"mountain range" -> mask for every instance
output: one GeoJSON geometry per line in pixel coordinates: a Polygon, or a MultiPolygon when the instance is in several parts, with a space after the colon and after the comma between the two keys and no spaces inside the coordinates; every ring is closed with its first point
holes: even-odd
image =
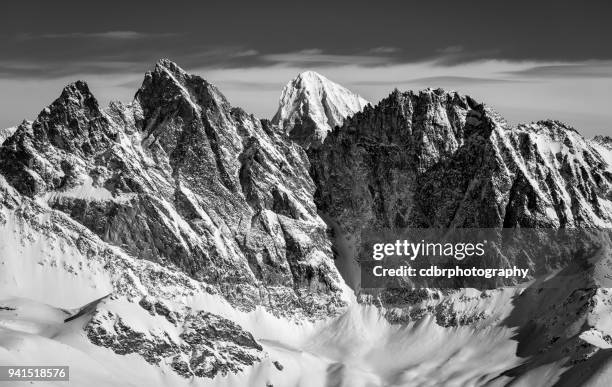
{"type": "MultiPolygon", "coordinates": [[[[603,253],[584,267],[566,262],[555,268],[568,282],[564,288],[542,286],[549,278],[532,277],[529,286],[492,289],[376,291],[360,286],[358,257],[364,235],[370,231],[420,228],[607,229],[612,222],[612,138],[584,139],[577,130],[554,119],[512,126],[490,107],[456,92],[428,89],[418,92],[395,91],[375,105],[313,71],[300,74],[282,90],[277,114],[270,120],[257,118],[230,104],[215,86],[164,58],[146,75],[132,102],[101,107],[84,81],[72,83],[34,119],[0,133],[0,363],[69,364],[72,385],[378,386],[455,385],[493,386],[508,385],[607,385],[612,371],[612,297],[594,273],[609,273],[612,255],[603,253]]],[[[522,257],[535,268],[540,258],[528,250],[522,257]]]]}

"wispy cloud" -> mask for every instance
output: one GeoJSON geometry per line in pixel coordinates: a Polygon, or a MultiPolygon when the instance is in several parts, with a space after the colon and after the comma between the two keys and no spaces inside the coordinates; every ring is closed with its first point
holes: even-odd
{"type": "Polygon", "coordinates": [[[332,66],[353,65],[366,67],[379,66],[387,66],[399,64],[405,64],[428,63],[433,66],[452,67],[467,63],[494,60],[499,56],[499,50],[467,50],[462,46],[457,45],[443,48],[433,51],[431,55],[419,58],[412,57],[409,52],[396,47],[386,46],[375,47],[355,52],[344,53],[332,52],[317,48],[307,49],[296,51],[280,53],[263,54],[258,57],[261,61],[274,65],[299,66],[332,66]]]}
{"type": "Polygon", "coordinates": [[[436,52],[437,52],[443,55],[457,54],[463,52],[464,52],[464,50],[463,46],[459,45],[453,45],[436,50],[436,52]]]}
{"type": "Polygon", "coordinates": [[[247,50],[238,51],[233,53],[233,56],[236,57],[240,57],[255,56],[259,55],[259,52],[257,50],[251,49],[245,49],[247,50]]]}
{"type": "Polygon", "coordinates": [[[432,87],[444,86],[445,87],[451,87],[464,86],[468,84],[476,85],[491,84],[497,84],[523,82],[522,80],[495,77],[485,78],[487,77],[465,76],[441,75],[443,76],[431,76],[405,79],[389,80],[382,81],[380,80],[364,80],[353,82],[353,84],[366,86],[373,85],[387,85],[390,87],[394,87],[397,85],[410,85],[432,87]]]}
{"type": "Polygon", "coordinates": [[[386,46],[381,46],[379,47],[375,47],[370,49],[369,52],[373,54],[388,54],[397,53],[401,51],[401,49],[396,47],[386,46]]]}
{"type": "MultiPolygon", "coordinates": [[[[169,50],[151,51],[150,46],[156,42],[144,44],[128,40],[127,45],[113,45],[113,52],[93,52],[82,57],[75,58],[59,55],[45,60],[24,58],[20,59],[0,59],[0,78],[15,79],[49,79],[86,74],[106,75],[132,73],[143,73],[154,65],[156,61],[162,57],[170,58],[186,69],[199,67],[216,68],[246,68],[271,64],[261,58],[261,54],[256,50],[243,47],[195,47],[187,52],[179,47],[176,51],[169,50]]],[[[71,44],[62,44],[64,51],[68,52],[71,44]]]]}
{"type": "Polygon", "coordinates": [[[612,61],[588,61],[580,63],[571,63],[549,64],[532,66],[525,69],[508,72],[509,75],[533,78],[565,78],[569,77],[574,78],[612,78],[612,61]]]}
{"type": "Polygon", "coordinates": [[[58,62],[46,63],[35,63],[27,61],[4,61],[0,60],[0,78],[11,79],[52,79],[71,75],[94,74],[124,74],[130,72],[142,72],[143,68],[147,68],[149,66],[138,62],[115,60],[117,61],[94,61],[90,60],[80,61],[76,61],[69,63],[58,62]]]}
{"type": "MultiPolygon", "coordinates": [[[[271,64],[279,65],[280,64],[288,66],[328,66],[349,65],[366,66],[383,65],[389,63],[392,59],[387,55],[372,55],[374,52],[359,53],[355,54],[339,54],[327,53],[320,49],[315,48],[291,52],[284,53],[266,54],[261,56],[262,60],[271,64]]],[[[391,50],[384,53],[389,54],[391,50]]]]}
{"type": "Polygon", "coordinates": [[[97,39],[120,40],[133,40],[153,38],[161,38],[178,36],[178,33],[149,33],[124,30],[117,30],[113,31],[93,32],[80,32],[58,33],[34,34],[22,34],[17,37],[23,40],[44,39],[97,39]]]}
{"type": "Polygon", "coordinates": [[[460,45],[446,47],[436,50],[430,59],[433,60],[435,65],[440,66],[445,66],[450,67],[466,63],[475,62],[479,62],[488,60],[492,60],[499,57],[500,51],[496,49],[482,50],[468,50],[460,45]]]}

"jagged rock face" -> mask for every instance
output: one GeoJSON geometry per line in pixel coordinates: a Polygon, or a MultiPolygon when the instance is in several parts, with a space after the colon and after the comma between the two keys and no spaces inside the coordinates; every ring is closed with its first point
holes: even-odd
{"type": "Polygon", "coordinates": [[[327,135],[335,126],[342,125],[345,118],[363,109],[369,102],[358,95],[313,71],[307,71],[300,74],[286,85],[281,94],[278,111],[273,118],[272,123],[279,126],[289,134],[291,138],[305,148],[318,147],[324,140],[327,135]]]}
{"type": "Polygon", "coordinates": [[[167,362],[173,370],[185,378],[198,377],[212,378],[219,374],[237,373],[259,361],[262,354],[262,347],[255,340],[252,335],[230,320],[208,312],[200,311],[184,315],[171,311],[159,299],[153,303],[143,297],[138,304],[149,313],[157,326],[149,331],[142,331],[126,322],[122,316],[110,310],[99,307],[84,329],[91,342],[97,345],[108,348],[121,355],[133,353],[139,354],[150,364],[158,365],[162,362],[167,362]]]}
{"type": "Polygon", "coordinates": [[[451,155],[464,141],[463,130],[467,111],[473,107],[469,101],[456,95],[445,96],[432,93],[415,94],[394,92],[390,97],[382,101],[374,108],[369,107],[347,120],[344,126],[330,134],[321,148],[311,151],[312,172],[318,187],[316,197],[320,210],[341,223],[343,227],[351,230],[374,221],[373,227],[405,226],[408,222],[408,209],[412,207],[415,180],[419,171],[424,171],[437,163],[441,157],[451,155]]]}
{"type": "Polygon", "coordinates": [[[534,205],[537,213],[546,219],[546,223],[561,227],[602,228],[609,227],[612,216],[612,168],[610,147],[599,146],[593,141],[586,140],[574,129],[560,122],[549,120],[527,125],[520,125],[514,130],[506,131],[513,145],[525,165],[526,172],[521,172],[520,177],[527,181],[530,188],[523,193],[516,189],[517,181],[512,188],[506,212],[504,226],[508,227],[517,222],[521,224],[533,222],[534,215],[528,205],[534,205]],[[514,213],[522,211],[517,221],[515,221],[514,213]]]}
{"type": "Polygon", "coordinates": [[[572,129],[552,120],[512,128],[494,112],[469,98],[439,90],[427,90],[417,94],[395,92],[376,106],[357,114],[328,136],[322,147],[310,151],[313,177],[317,184],[316,200],[320,210],[350,233],[359,235],[365,225],[377,229],[399,229],[407,227],[561,227],[609,225],[612,218],[610,203],[612,176],[605,152],[593,146],[572,129]]]}
{"type": "Polygon", "coordinates": [[[55,102],[43,111],[31,126],[21,125],[0,150],[0,168],[9,183],[22,193],[66,213],[109,243],[136,257],[164,264],[214,286],[237,306],[248,310],[264,304],[279,314],[319,317],[334,313],[342,307],[340,278],[331,262],[331,250],[324,223],[318,216],[312,198],[314,186],[308,175],[308,161],[304,152],[280,133],[239,109],[233,108],[216,88],[199,77],[187,74],[172,62],[162,59],[147,76],[131,105],[111,104],[107,112],[101,109],[83,81],[69,85],[55,102]]]}
{"type": "Polygon", "coordinates": [[[22,193],[33,196],[58,188],[72,187],[76,175],[83,172],[88,162],[113,143],[116,132],[107,119],[100,110],[97,102],[84,82],[79,81],[65,88],[59,98],[51,105],[43,110],[36,121],[30,125],[24,124],[20,125],[12,136],[6,140],[0,154],[2,172],[10,183],[22,193]]]}

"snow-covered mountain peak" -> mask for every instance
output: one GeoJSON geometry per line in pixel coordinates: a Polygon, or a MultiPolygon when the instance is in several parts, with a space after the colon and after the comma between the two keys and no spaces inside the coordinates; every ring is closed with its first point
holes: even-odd
{"type": "Polygon", "coordinates": [[[292,82],[293,83],[304,82],[318,82],[323,84],[324,83],[334,83],[321,74],[315,71],[309,70],[307,70],[297,75],[292,82]]]}
{"type": "Polygon", "coordinates": [[[305,147],[318,146],[323,142],[328,132],[336,126],[341,125],[346,117],[350,116],[363,109],[369,102],[355,93],[332,81],[314,71],[304,71],[297,76],[286,85],[281,94],[278,111],[272,120],[273,123],[278,125],[296,141],[305,147]]]}

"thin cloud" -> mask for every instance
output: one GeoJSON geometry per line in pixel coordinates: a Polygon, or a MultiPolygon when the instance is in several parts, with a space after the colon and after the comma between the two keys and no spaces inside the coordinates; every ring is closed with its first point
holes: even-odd
{"type": "Polygon", "coordinates": [[[612,78],[612,61],[588,61],[581,63],[571,63],[544,65],[533,66],[525,69],[508,72],[509,75],[535,78],[612,78]]]}
{"type": "Polygon", "coordinates": [[[236,52],[232,55],[235,57],[240,57],[255,56],[259,55],[259,51],[253,49],[249,49],[247,50],[236,52]]]}
{"type": "Polygon", "coordinates": [[[276,65],[295,66],[319,66],[323,67],[330,66],[347,65],[368,66],[385,65],[392,60],[387,56],[378,56],[362,54],[334,54],[326,53],[320,49],[307,49],[298,51],[285,53],[269,54],[262,55],[261,59],[266,62],[276,65]]]}
{"type": "Polygon", "coordinates": [[[127,31],[118,30],[114,31],[94,32],[81,32],[59,33],[33,34],[24,34],[17,36],[23,40],[44,39],[96,39],[119,40],[133,40],[153,38],[161,38],[179,36],[175,33],[146,33],[134,31],[127,31]]]}
{"type": "Polygon", "coordinates": [[[430,87],[436,87],[442,85],[460,86],[468,84],[497,84],[523,82],[523,81],[515,79],[487,78],[479,77],[457,76],[432,76],[430,77],[424,77],[401,80],[392,80],[382,81],[378,80],[368,81],[357,81],[352,83],[356,85],[389,85],[390,87],[400,85],[407,85],[411,84],[418,85],[426,85],[430,87]]]}
{"type": "Polygon", "coordinates": [[[13,79],[52,79],[75,74],[124,74],[127,72],[140,72],[146,66],[140,62],[122,61],[77,61],[69,63],[58,62],[52,63],[37,63],[21,61],[0,61],[0,78],[13,79]]]}
{"type": "Polygon", "coordinates": [[[455,46],[450,46],[443,48],[437,50],[438,53],[445,55],[453,54],[457,54],[463,52],[464,52],[464,50],[463,46],[459,45],[453,45],[455,46]]]}
{"type": "Polygon", "coordinates": [[[230,88],[236,90],[247,91],[251,90],[258,91],[272,91],[278,93],[282,86],[282,81],[277,82],[271,81],[256,81],[234,80],[227,80],[223,82],[223,89],[230,88]]]}
{"type": "Polygon", "coordinates": [[[378,47],[375,47],[369,50],[370,53],[375,54],[391,54],[400,52],[401,50],[400,48],[387,46],[382,46],[378,47]]]}
{"type": "Polygon", "coordinates": [[[437,50],[435,55],[431,58],[436,66],[441,66],[450,67],[468,63],[472,63],[495,59],[500,57],[501,51],[496,49],[486,50],[466,50],[461,46],[453,46],[437,50]]]}
{"type": "Polygon", "coordinates": [[[146,46],[133,42],[130,48],[120,47],[112,53],[100,54],[96,53],[80,58],[72,58],[60,57],[45,61],[32,59],[10,60],[0,60],[0,78],[15,79],[51,79],[80,74],[91,74],[106,75],[144,72],[152,67],[161,56],[170,58],[186,69],[198,67],[219,68],[247,68],[271,64],[261,59],[258,50],[241,47],[198,47],[186,53],[184,50],[170,51],[151,52],[146,46]]]}

